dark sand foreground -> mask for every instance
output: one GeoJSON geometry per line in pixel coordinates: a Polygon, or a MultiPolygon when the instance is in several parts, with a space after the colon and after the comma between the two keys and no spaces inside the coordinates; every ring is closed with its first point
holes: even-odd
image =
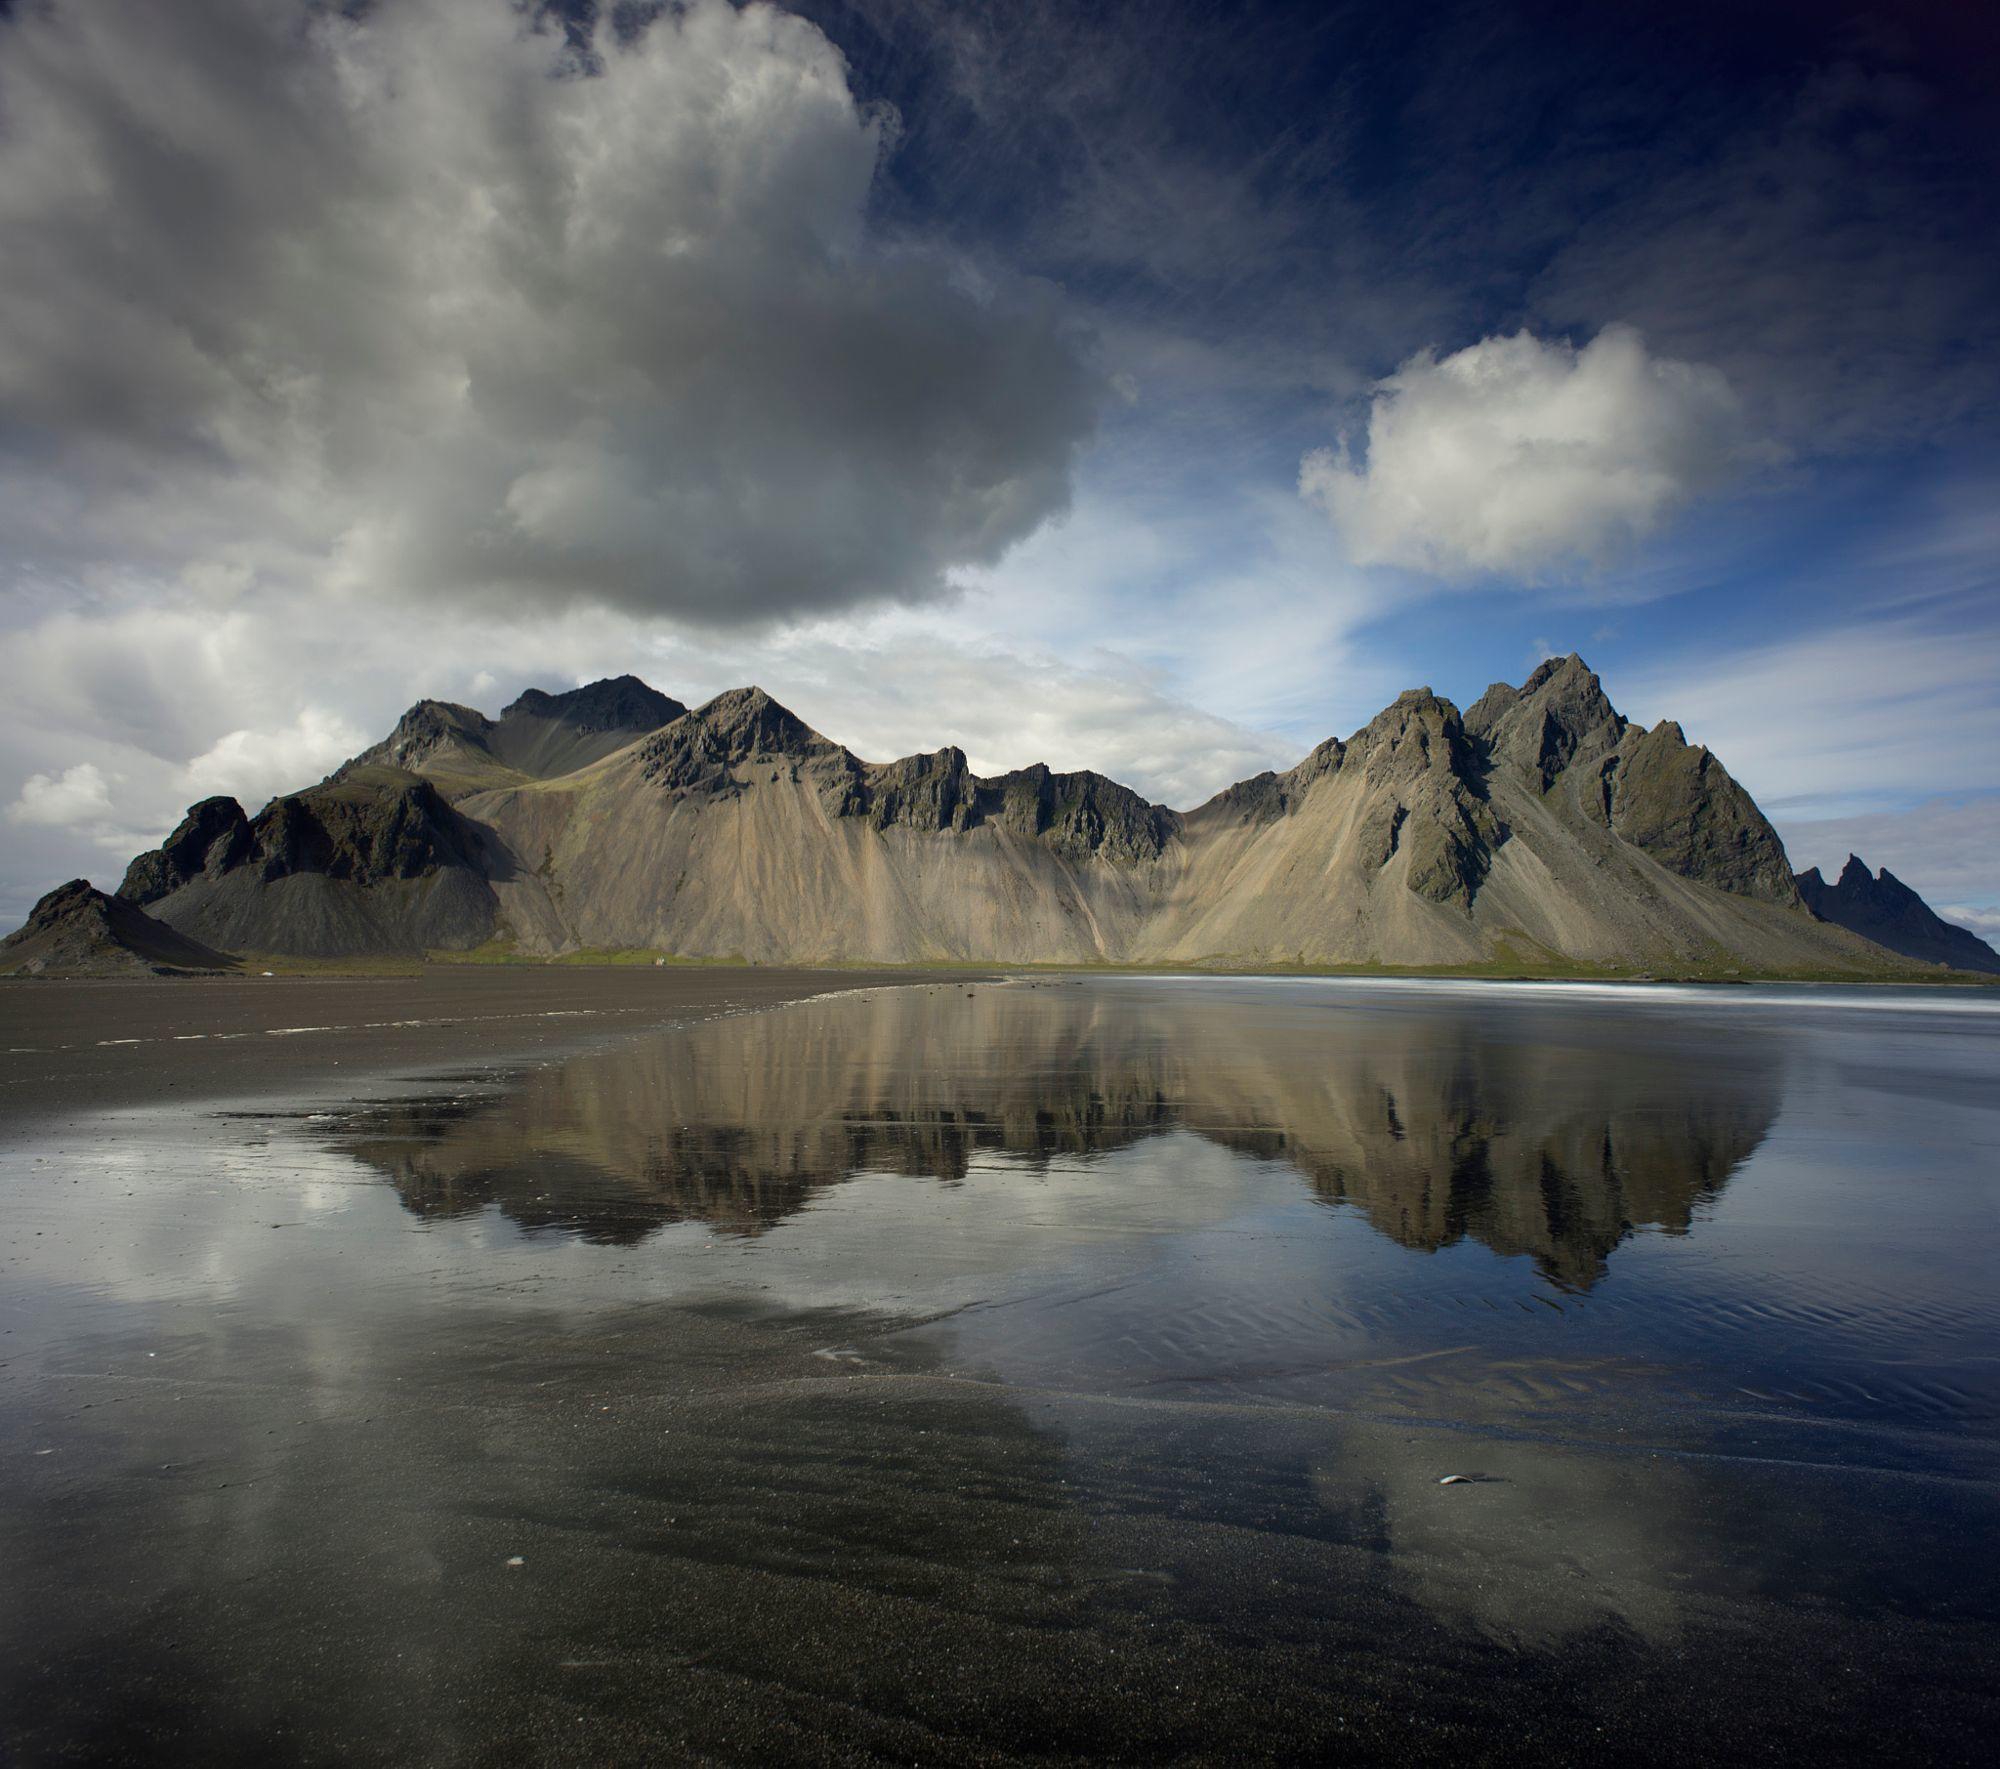
{"type": "Polygon", "coordinates": [[[493,1065],[569,1052],[667,1024],[888,983],[939,980],[923,972],[716,967],[432,967],[403,977],[246,977],[36,980],[0,982],[0,1136],[109,1109],[224,1099],[291,1098],[436,1065],[473,1062],[493,1065]]]}
{"type": "Polygon", "coordinates": [[[2000,1302],[1994,1295],[2000,1003],[1911,992],[1623,991],[1225,980],[647,970],[439,972],[412,978],[8,987],[0,1201],[0,1763],[190,1765],[1342,1763],[1978,1763],[1999,1726],[2000,1571],[2000,1302]]]}

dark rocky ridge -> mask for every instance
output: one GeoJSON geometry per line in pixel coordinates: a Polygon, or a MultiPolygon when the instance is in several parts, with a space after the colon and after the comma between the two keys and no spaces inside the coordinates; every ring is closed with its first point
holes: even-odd
{"type": "Polygon", "coordinates": [[[159,905],[162,917],[196,938],[228,949],[322,957],[355,954],[411,953],[476,945],[490,937],[494,919],[490,840],[425,778],[379,765],[362,769],[352,766],[319,787],[275,800],[251,820],[233,798],[198,803],[160,849],[137,857],[129,868],[119,896],[135,905],[159,905]]]}
{"type": "Polygon", "coordinates": [[[130,863],[117,895],[140,905],[160,900],[198,877],[219,876],[243,862],[253,844],[249,823],[239,802],[230,797],[212,797],[195,804],[159,849],[140,854],[130,863]]]}
{"type": "Polygon", "coordinates": [[[1944,921],[1917,894],[1885,868],[1875,875],[1859,857],[1850,854],[1836,884],[1827,884],[1816,866],[1796,877],[1803,903],[1815,914],[1905,956],[1962,970],[2000,975],[2000,953],[1969,930],[1944,921]]]}
{"type": "Polygon", "coordinates": [[[423,773],[453,798],[521,778],[553,779],[600,760],[684,714],[686,707],[633,676],[623,675],[553,695],[534,688],[524,692],[495,720],[472,708],[432,699],[420,700],[402,716],[388,738],[346,763],[331,779],[352,780],[368,768],[385,767],[423,773]]]}
{"type": "Polygon", "coordinates": [[[595,762],[680,717],[687,708],[628,673],[553,695],[529,688],[508,706],[489,732],[488,747],[501,762],[535,778],[553,778],[595,762]]]}
{"type": "Polygon", "coordinates": [[[410,774],[401,780],[357,784],[350,779],[274,800],[252,821],[233,798],[210,798],[193,807],[162,848],[137,857],[130,865],[118,895],[140,905],[160,900],[200,878],[218,878],[248,866],[266,883],[305,872],[362,885],[419,878],[445,867],[476,867],[482,844],[477,833],[426,780],[410,774]]]}
{"type": "Polygon", "coordinates": [[[1044,843],[1069,857],[1133,864],[1157,858],[1180,825],[1179,815],[1094,772],[1057,773],[1042,763],[996,777],[975,776],[956,747],[871,765],[816,732],[758,687],[727,692],[655,733],[640,751],[644,778],[670,796],[735,796],[754,784],[754,771],[767,766],[778,776],[811,783],[831,816],[866,819],[878,832],[903,827],[926,833],[966,831],[988,824],[1044,843]]]}

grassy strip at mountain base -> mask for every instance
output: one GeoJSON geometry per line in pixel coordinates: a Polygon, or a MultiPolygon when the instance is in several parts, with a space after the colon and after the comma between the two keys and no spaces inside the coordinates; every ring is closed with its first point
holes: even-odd
{"type": "MultiPolygon", "coordinates": [[[[719,957],[692,957],[644,948],[581,948],[573,952],[545,956],[521,954],[512,938],[497,938],[465,951],[433,951],[427,961],[439,964],[478,965],[556,965],[694,967],[748,967],[751,962],[738,953],[719,957]]],[[[788,964],[780,968],[850,968],[843,965],[800,966],[788,964]]],[[[881,965],[857,963],[853,968],[883,969],[881,965]]]]}
{"type": "Polygon", "coordinates": [[[1650,966],[1622,966],[1577,960],[1539,950],[1524,953],[1503,942],[1495,956],[1479,963],[1428,966],[1390,963],[1239,962],[1221,954],[1196,962],[1081,961],[1029,963],[937,957],[907,962],[829,959],[807,964],[762,964],[738,954],[711,957],[667,953],[645,948],[590,948],[549,956],[521,953],[511,940],[497,940],[468,951],[431,953],[419,960],[328,960],[252,960],[283,974],[407,974],[427,964],[439,966],[650,967],[673,969],[798,969],[905,973],[929,971],[1031,976],[1059,975],[1372,978],[1377,979],[1749,984],[1793,982],[1827,984],[2000,985],[2000,978],[1924,967],[1891,974],[1842,969],[1784,971],[1751,969],[1721,961],[1679,961],[1650,966]]]}
{"type": "Polygon", "coordinates": [[[1013,975],[1244,976],[1509,981],[1750,984],[1755,983],[1997,985],[2000,977],[1912,965],[1908,971],[1884,972],[1834,968],[1785,971],[1747,968],[1723,958],[1666,960],[1652,965],[1617,965],[1568,958],[1524,937],[1520,945],[1502,938],[1493,956],[1480,962],[1430,966],[1369,961],[1345,963],[1237,959],[1222,953],[1191,962],[1076,961],[1028,963],[939,957],[905,962],[835,959],[764,964],[737,954],[701,957],[643,948],[588,948],[552,955],[524,953],[512,937],[500,937],[466,950],[434,950],[421,956],[317,958],[245,954],[244,971],[250,975],[387,977],[417,975],[428,967],[764,969],[907,973],[925,971],[1013,975]]]}

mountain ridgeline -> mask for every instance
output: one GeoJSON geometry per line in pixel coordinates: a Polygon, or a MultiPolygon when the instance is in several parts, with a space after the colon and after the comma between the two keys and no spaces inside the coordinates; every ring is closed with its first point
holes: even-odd
{"type": "Polygon", "coordinates": [[[1257,775],[1186,813],[1155,804],[1102,775],[1037,767],[980,777],[956,747],[872,764],[817,732],[757,688],[731,691],[692,711],[629,676],[560,694],[525,693],[496,719],[448,702],[420,702],[387,738],[312,787],[248,815],[231,799],[199,803],[160,848],[134,859],[119,896],[191,941],[220,952],[330,957],[503,947],[528,956],[611,949],[769,962],[1097,962],[1235,967],[1372,965],[1891,975],[2000,962],[1980,941],[1905,952],[1888,926],[1859,926],[1800,891],[1775,830],[1719,760],[1668,722],[1645,730],[1620,716],[1580,658],[1547,662],[1518,687],[1496,684],[1465,713],[1425,689],[1404,694],[1349,740],[1328,739],[1288,772],[1257,775]]]}
{"type": "Polygon", "coordinates": [[[1968,929],[1943,921],[1916,893],[1885,868],[1873,875],[1863,861],[1851,853],[1836,883],[1827,884],[1815,866],[1797,877],[1802,898],[1814,914],[1905,955],[1955,969],[2000,974],[2000,954],[1968,929]]]}

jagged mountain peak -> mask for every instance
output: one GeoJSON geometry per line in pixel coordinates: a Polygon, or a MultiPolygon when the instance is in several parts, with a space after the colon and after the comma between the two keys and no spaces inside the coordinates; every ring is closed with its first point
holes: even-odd
{"type": "Polygon", "coordinates": [[[782,760],[795,771],[803,764],[810,768],[831,809],[838,813],[858,804],[863,765],[842,747],[829,741],[755,685],[725,691],[653,733],[638,751],[641,776],[675,798],[692,794],[734,796],[745,785],[737,772],[752,761],[782,760]]]}
{"type": "Polygon", "coordinates": [[[55,925],[80,909],[92,906],[102,894],[86,879],[78,877],[56,887],[39,899],[33,907],[21,932],[40,931],[55,925]]]}
{"type": "Polygon", "coordinates": [[[117,895],[140,905],[156,901],[203,874],[218,874],[239,861],[251,846],[250,823],[240,803],[232,797],[216,796],[195,803],[160,848],[137,856],[130,865],[117,895]]]}
{"type": "Polygon", "coordinates": [[[391,734],[390,742],[447,733],[468,733],[483,735],[495,722],[475,708],[434,698],[424,698],[413,704],[399,719],[391,734]]]}
{"type": "Polygon", "coordinates": [[[487,748],[501,764],[533,779],[549,779],[586,767],[626,747],[685,714],[685,706],[628,673],[556,693],[530,688],[512,701],[488,735],[487,748]]]}
{"type": "Polygon", "coordinates": [[[691,716],[722,741],[733,760],[759,753],[805,753],[836,747],[759,686],[751,685],[722,692],[694,711],[691,716]]]}
{"type": "Polygon", "coordinates": [[[401,716],[387,738],[360,753],[329,776],[325,786],[352,780],[370,768],[391,768],[416,773],[476,772],[491,761],[490,742],[496,723],[474,708],[428,697],[415,703],[401,716]]]}
{"type": "Polygon", "coordinates": [[[1434,769],[1469,781],[1472,757],[1458,707],[1427,688],[1405,691],[1347,743],[1341,765],[1361,765],[1373,779],[1414,777],[1434,769]]]}
{"type": "Polygon", "coordinates": [[[568,690],[552,692],[530,686],[502,711],[501,721],[523,717],[563,720],[593,729],[614,728],[641,732],[657,728],[686,713],[686,705],[655,689],[635,675],[627,673],[590,682],[568,690]]]}
{"type": "Polygon", "coordinates": [[[1547,658],[1535,668],[1521,685],[1519,692],[1523,698],[1528,698],[1554,685],[1559,693],[1602,693],[1601,680],[1577,652],[1572,652],[1562,656],[1547,658]]]}
{"type": "Polygon", "coordinates": [[[1587,758],[1614,747],[1624,736],[1628,725],[1604,693],[1600,679],[1576,653],[1544,661],[1517,690],[1503,683],[1493,684],[1466,715],[1465,728],[1484,742],[1496,760],[1535,776],[1544,790],[1580,756],[1587,758]]]}

